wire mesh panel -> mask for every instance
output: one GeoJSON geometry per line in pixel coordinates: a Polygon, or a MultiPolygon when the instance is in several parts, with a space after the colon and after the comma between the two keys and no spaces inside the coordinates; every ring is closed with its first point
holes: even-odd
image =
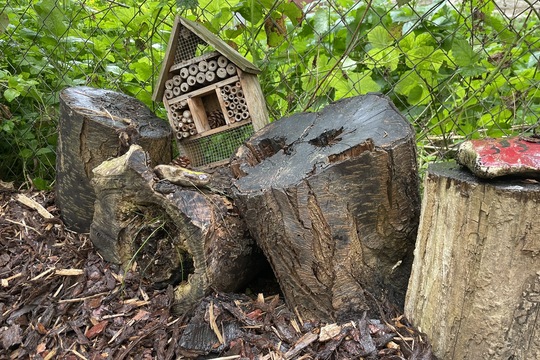
{"type": "Polygon", "coordinates": [[[224,161],[227,161],[237,148],[241,146],[254,132],[252,124],[247,124],[243,126],[234,128],[212,135],[191,140],[192,139],[181,140],[177,142],[180,150],[180,155],[189,158],[193,167],[211,167],[220,164],[224,161]]]}
{"type": "Polygon", "coordinates": [[[184,26],[180,25],[178,40],[174,60],[175,65],[191,59],[215,50],[184,26]]]}

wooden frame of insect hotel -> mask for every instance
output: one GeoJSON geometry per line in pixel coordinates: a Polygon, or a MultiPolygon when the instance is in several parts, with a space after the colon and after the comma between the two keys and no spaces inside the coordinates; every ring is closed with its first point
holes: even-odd
{"type": "Polygon", "coordinates": [[[176,17],[158,82],[153,97],[154,101],[162,100],[167,110],[169,122],[173,130],[180,154],[188,158],[192,166],[202,168],[217,166],[227,162],[232,153],[252,134],[270,122],[263,94],[256,75],[261,71],[231,47],[201,24],[180,17],[176,17]]]}

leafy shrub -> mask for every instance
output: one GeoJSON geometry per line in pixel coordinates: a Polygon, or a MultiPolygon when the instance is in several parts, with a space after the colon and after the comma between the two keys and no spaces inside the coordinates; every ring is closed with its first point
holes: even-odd
{"type": "Polygon", "coordinates": [[[273,120],[303,110],[316,110],[339,98],[376,91],[386,93],[417,129],[421,161],[427,161],[446,154],[458,140],[475,137],[508,135],[529,129],[538,124],[540,111],[539,70],[539,20],[532,8],[515,18],[507,18],[492,0],[469,0],[460,5],[444,2],[421,7],[413,1],[401,0],[396,4],[383,0],[356,1],[338,0],[315,2],[301,8],[286,0],[193,0],[174,3],[163,1],[129,1],[124,4],[99,0],[85,2],[42,0],[36,3],[28,1],[0,2],[0,48],[4,55],[0,60],[0,169],[3,179],[31,180],[36,187],[44,187],[53,179],[58,92],[66,86],[83,85],[114,89],[136,97],[165,117],[163,108],[151,102],[151,93],[159,72],[175,13],[201,22],[261,68],[260,79],[273,120]]]}

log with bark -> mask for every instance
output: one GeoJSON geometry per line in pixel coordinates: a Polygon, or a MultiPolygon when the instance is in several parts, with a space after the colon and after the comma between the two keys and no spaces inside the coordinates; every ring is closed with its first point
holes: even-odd
{"type": "MultiPolygon", "coordinates": [[[[127,153],[122,156],[104,162],[93,170],[92,183],[96,193],[95,212],[90,231],[90,238],[102,256],[109,261],[122,264],[126,270],[136,268],[146,280],[153,282],[158,287],[175,286],[175,309],[177,313],[183,313],[213,290],[227,292],[238,290],[256,275],[262,256],[249,235],[230,200],[225,196],[202,187],[212,186],[216,181],[207,182],[202,173],[193,172],[185,180],[201,186],[181,186],[157,178],[156,173],[147,164],[148,154],[136,145],[132,145],[127,153]]],[[[163,166],[158,166],[159,174],[163,175],[165,171],[163,166]]],[[[169,171],[175,178],[184,174],[169,171]]]]}
{"type": "Polygon", "coordinates": [[[240,148],[231,163],[231,169],[238,178],[234,183],[235,200],[251,232],[269,260],[289,306],[298,310],[302,317],[326,320],[345,320],[361,317],[364,311],[377,312],[374,299],[384,297],[401,307],[403,303],[410,269],[419,216],[419,195],[415,139],[415,132],[409,123],[385,97],[378,95],[369,95],[342,100],[329,106],[319,113],[304,113],[274,122],[257,133],[240,148]]]}
{"type": "Polygon", "coordinates": [[[149,153],[150,159],[154,164],[170,163],[171,157],[171,131],[167,123],[153,114],[146,106],[134,98],[113,91],[80,86],[68,88],[60,93],[60,107],[59,130],[57,153],[56,201],[61,211],[62,218],[67,227],[78,232],[88,232],[92,220],[95,195],[90,183],[93,169],[107,159],[121,155],[126,152],[131,144],[139,144],[149,153]]]}
{"type": "Polygon", "coordinates": [[[538,182],[516,179],[482,180],[474,176],[467,170],[452,163],[430,164],[425,180],[422,213],[415,252],[415,258],[406,299],[405,311],[408,318],[431,338],[435,355],[442,359],[540,359],[540,324],[538,320],[540,309],[540,223],[537,218],[540,201],[540,186],[538,182]]]}

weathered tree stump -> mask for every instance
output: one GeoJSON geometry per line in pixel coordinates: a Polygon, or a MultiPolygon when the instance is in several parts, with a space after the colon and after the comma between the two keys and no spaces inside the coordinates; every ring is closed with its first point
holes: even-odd
{"type": "Polygon", "coordinates": [[[175,289],[176,304],[174,309],[179,313],[184,312],[213,290],[227,292],[236,291],[256,275],[256,265],[263,258],[253,241],[247,234],[247,230],[226,197],[198,188],[180,186],[157,180],[153,170],[146,165],[147,155],[139,146],[133,145],[125,155],[104,162],[93,170],[94,174],[92,181],[96,194],[95,211],[90,231],[90,238],[102,256],[108,261],[119,263],[130,269],[136,261],[138,271],[147,279],[159,286],[178,285],[175,289]]]}
{"type": "Polygon", "coordinates": [[[419,194],[414,129],[385,97],[376,94],[342,100],[329,106],[319,113],[304,113],[274,122],[256,134],[237,153],[231,164],[233,171],[238,178],[234,183],[235,200],[251,232],[269,260],[289,306],[299,311],[302,316],[328,320],[345,320],[360,316],[364,310],[377,311],[370,300],[384,296],[402,307],[409,275],[419,215],[419,194]]]}
{"type": "Polygon", "coordinates": [[[92,169],[108,159],[125,153],[131,144],[139,144],[149,153],[151,161],[155,164],[168,163],[171,159],[171,132],[166,122],[156,117],[144,104],[133,98],[113,91],[84,87],[70,87],[60,93],[60,112],[57,154],[56,200],[61,212],[62,219],[68,228],[78,232],[88,232],[92,219],[95,196],[90,181],[92,177],[92,169]]]}
{"type": "Polygon", "coordinates": [[[454,164],[431,164],[425,180],[422,213],[415,252],[415,258],[406,299],[405,311],[409,319],[429,336],[435,353],[440,359],[540,359],[540,323],[538,319],[540,307],[540,222],[537,217],[540,203],[540,185],[519,180],[482,180],[475,177],[468,171],[454,164]]]}

